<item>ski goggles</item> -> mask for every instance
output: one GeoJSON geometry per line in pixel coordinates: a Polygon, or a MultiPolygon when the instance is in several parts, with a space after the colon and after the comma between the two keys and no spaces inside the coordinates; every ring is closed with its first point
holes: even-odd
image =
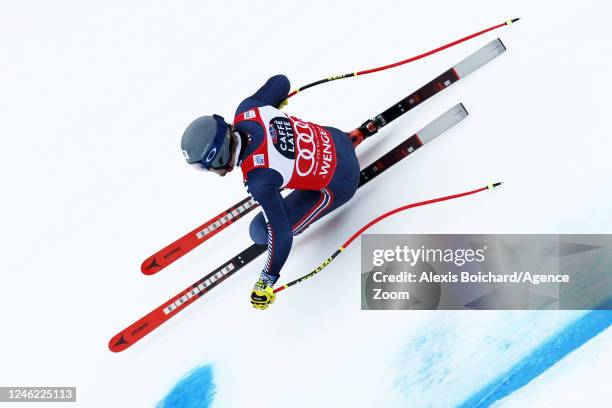
{"type": "Polygon", "coordinates": [[[217,170],[226,169],[230,158],[230,130],[223,117],[215,114],[212,116],[216,121],[217,127],[215,136],[208,150],[200,161],[190,164],[195,168],[202,171],[207,171],[211,169],[217,170]]]}

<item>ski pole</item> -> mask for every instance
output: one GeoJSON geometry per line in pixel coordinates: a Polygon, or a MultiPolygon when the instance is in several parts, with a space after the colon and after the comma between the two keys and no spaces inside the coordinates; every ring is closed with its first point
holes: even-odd
{"type": "Polygon", "coordinates": [[[319,80],[293,90],[281,104],[281,108],[287,103],[289,98],[304,90],[318,85],[324,83],[346,78],[364,75],[381,71],[410,63],[416,61],[457,45],[502,27],[511,25],[515,22],[519,21],[520,18],[514,18],[475,33],[462,38],[439,47],[429,51],[407,59],[379,67],[350,73],[332,76],[324,79],[319,80]]]}
{"type": "Polygon", "coordinates": [[[399,212],[413,208],[455,199],[479,193],[486,190],[491,190],[501,185],[501,182],[497,182],[471,191],[432,199],[415,203],[405,205],[394,209],[379,216],[365,225],[355,233],[344,243],[329,257],[319,266],[308,274],[275,289],[273,293],[277,293],[294,285],[302,282],[316,275],[328,265],[342,252],[358,237],[369,228],[381,221],[399,212]]]}

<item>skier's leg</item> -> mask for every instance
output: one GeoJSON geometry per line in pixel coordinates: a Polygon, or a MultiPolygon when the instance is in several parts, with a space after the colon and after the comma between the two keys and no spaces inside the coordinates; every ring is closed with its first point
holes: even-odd
{"type": "MultiPolygon", "coordinates": [[[[302,201],[304,197],[297,195],[289,201],[289,197],[285,200],[287,214],[290,219],[294,235],[301,233],[310,225],[321,218],[332,212],[347,202],[354,196],[359,184],[360,174],[360,170],[358,161],[350,141],[338,129],[333,129],[334,133],[338,135],[334,138],[336,151],[341,160],[329,185],[324,189],[318,192],[318,196],[310,194],[306,203],[302,201]],[[313,203],[313,198],[317,199],[313,203]]],[[[303,192],[301,193],[313,193],[315,192],[303,192]]]]}
{"type": "MultiPolygon", "coordinates": [[[[296,190],[289,194],[283,201],[286,213],[292,228],[293,236],[298,235],[314,222],[339,207],[351,198],[354,193],[355,188],[349,195],[342,191],[340,195],[335,195],[329,187],[319,191],[296,190]]],[[[254,307],[260,309],[265,309],[274,301],[275,297],[271,284],[267,283],[269,280],[274,282],[280,277],[277,275],[272,276],[263,271],[251,294],[251,302],[254,307]]],[[[253,220],[250,227],[250,234],[253,240],[258,243],[263,244],[267,243],[267,225],[262,211],[253,220]]]]}
{"type": "Polygon", "coordinates": [[[299,235],[310,225],[318,219],[329,212],[333,208],[339,207],[334,192],[326,188],[319,191],[297,191],[289,195],[285,201],[285,206],[292,229],[293,236],[299,235]]]}
{"type": "Polygon", "coordinates": [[[342,166],[337,166],[335,175],[328,186],[318,192],[306,191],[298,192],[301,193],[309,193],[307,196],[303,195],[297,195],[293,196],[296,192],[289,195],[285,201],[286,212],[290,220],[292,226],[293,234],[297,235],[305,230],[311,224],[332,212],[350,200],[354,195],[358,187],[360,176],[359,164],[355,155],[351,147],[350,141],[346,139],[341,139],[336,141],[336,147],[337,151],[344,150],[342,166]]]}
{"type": "MultiPolygon", "coordinates": [[[[351,199],[355,193],[358,187],[360,175],[359,163],[348,138],[344,138],[341,130],[333,129],[334,134],[338,135],[334,138],[337,154],[342,157],[341,165],[337,166],[334,176],[328,186],[320,191],[300,190],[293,191],[284,200],[284,207],[290,224],[292,228],[293,235],[297,235],[302,232],[310,225],[317,220],[333,211],[351,199]]],[[[267,226],[263,213],[259,213],[253,220],[250,227],[250,235],[254,242],[261,244],[266,244],[268,235],[267,226]]]]}
{"type": "MultiPolygon", "coordinates": [[[[291,192],[284,200],[284,207],[294,236],[298,235],[306,229],[314,222],[323,216],[326,215],[346,202],[353,195],[342,194],[339,198],[328,188],[318,191],[313,191],[299,190],[291,192]]],[[[263,245],[267,243],[268,235],[267,224],[262,211],[251,222],[249,231],[251,239],[256,243],[263,245]]]]}
{"type": "MultiPolygon", "coordinates": [[[[308,221],[308,225],[317,218],[319,213],[327,208],[332,200],[329,194],[316,191],[297,190],[289,194],[284,200],[285,211],[287,215],[295,235],[296,228],[302,226],[308,221]]],[[[255,243],[263,245],[267,243],[268,235],[267,223],[262,211],[251,221],[249,232],[251,238],[255,243]]]]}
{"type": "Polygon", "coordinates": [[[268,234],[266,222],[264,217],[263,212],[260,211],[258,215],[252,220],[249,229],[249,234],[254,243],[261,245],[267,244],[267,236],[268,234]]]}

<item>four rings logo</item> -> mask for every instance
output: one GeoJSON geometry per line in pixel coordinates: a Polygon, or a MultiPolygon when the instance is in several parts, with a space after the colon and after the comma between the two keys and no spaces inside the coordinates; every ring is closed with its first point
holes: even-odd
{"type": "Polygon", "coordinates": [[[311,175],[320,176],[328,176],[332,168],[334,155],[333,152],[333,146],[330,135],[324,128],[293,118],[293,127],[290,120],[286,117],[274,117],[269,124],[269,130],[273,145],[278,152],[288,159],[295,160],[295,171],[299,177],[306,177],[311,175]]]}
{"type": "Polygon", "coordinates": [[[299,176],[304,177],[314,174],[318,176],[328,176],[331,170],[334,156],[333,151],[333,146],[330,135],[327,130],[319,126],[308,124],[294,118],[294,120],[297,136],[297,154],[295,166],[295,170],[299,176]]]}
{"type": "Polygon", "coordinates": [[[297,148],[298,152],[296,160],[295,168],[298,175],[303,177],[311,174],[315,166],[315,155],[317,151],[312,130],[307,124],[299,121],[295,121],[297,136],[297,148]]]}

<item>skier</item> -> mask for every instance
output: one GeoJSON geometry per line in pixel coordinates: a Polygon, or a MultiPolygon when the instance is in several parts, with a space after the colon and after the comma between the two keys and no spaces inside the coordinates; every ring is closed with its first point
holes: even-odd
{"type": "Polygon", "coordinates": [[[293,237],[301,233],[313,223],[346,203],[357,191],[360,175],[360,169],[354,149],[366,137],[357,129],[348,134],[333,127],[316,125],[286,114],[278,109],[289,94],[290,86],[288,78],[280,74],[270,78],[257,92],[240,103],[236,111],[233,124],[229,124],[218,115],[200,117],[191,123],[182,136],[181,147],[187,163],[199,170],[213,172],[223,177],[237,166],[241,167],[244,183],[251,197],[260,204],[262,210],[250,223],[250,236],[255,243],[268,245],[267,260],[251,294],[251,304],[258,309],[265,309],[276,299],[273,289],[292,246],[293,237]],[[284,187],[295,190],[285,198],[281,196],[280,191],[284,187]]]}

